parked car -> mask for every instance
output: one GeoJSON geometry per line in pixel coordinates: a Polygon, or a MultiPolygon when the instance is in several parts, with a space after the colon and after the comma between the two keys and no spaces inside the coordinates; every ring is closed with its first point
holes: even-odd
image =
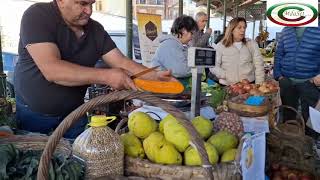
{"type": "Polygon", "coordinates": [[[14,72],[15,66],[18,60],[18,55],[14,53],[4,52],[2,52],[3,66],[3,70],[6,75],[7,75],[6,80],[7,81],[6,86],[7,97],[12,98],[16,97],[15,96],[14,87],[14,72]]]}

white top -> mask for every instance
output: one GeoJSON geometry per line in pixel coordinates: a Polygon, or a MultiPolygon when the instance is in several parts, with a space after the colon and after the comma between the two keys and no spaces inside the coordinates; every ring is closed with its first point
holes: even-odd
{"type": "Polygon", "coordinates": [[[233,45],[235,46],[240,50],[242,46],[242,42],[241,41],[239,42],[234,42],[233,45]]]}

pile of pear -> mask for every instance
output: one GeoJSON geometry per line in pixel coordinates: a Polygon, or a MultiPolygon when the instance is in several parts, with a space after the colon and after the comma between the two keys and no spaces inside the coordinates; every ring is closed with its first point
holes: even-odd
{"type": "MultiPolygon", "coordinates": [[[[184,128],[182,124],[169,114],[164,118],[159,123],[146,113],[142,112],[135,112],[130,114],[128,121],[129,132],[121,135],[121,140],[124,145],[125,155],[135,158],[147,159],[154,163],[168,165],[179,165],[198,166],[202,164],[199,152],[192,146],[189,132],[184,128]]],[[[201,116],[199,116],[190,121],[205,142],[205,148],[209,157],[209,160],[212,165],[222,162],[227,162],[235,160],[239,140],[236,136],[226,131],[221,131],[213,132],[213,122],[201,116]]]]}

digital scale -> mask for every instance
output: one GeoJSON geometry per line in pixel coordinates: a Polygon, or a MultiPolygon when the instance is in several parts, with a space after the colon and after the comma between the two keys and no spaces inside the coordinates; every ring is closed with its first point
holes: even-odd
{"type": "Polygon", "coordinates": [[[190,47],[189,49],[188,47],[188,66],[191,67],[192,79],[191,103],[191,110],[190,119],[192,119],[195,117],[200,115],[200,111],[201,87],[201,81],[202,73],[204,72],[204,68],[207,68],[214,67],[215,63],[216,52],[213,48],[208,48],[190,47]]]}

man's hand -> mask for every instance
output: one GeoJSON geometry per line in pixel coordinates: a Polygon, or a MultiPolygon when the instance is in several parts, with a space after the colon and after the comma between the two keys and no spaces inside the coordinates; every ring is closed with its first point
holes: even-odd
{"type": "Polygon", "coordinates": [[[320,86],[320,74],[316,76],[312,79],[313,83],[317,86],[320,86]]]}
{"type": "Polygon", "coordinates": [[[207,33],[211,35],[212,33],[212,29],[211,28],[207,28],[206,30],[206,34],[207,33]]]}
{"type": "Polygon", "coordinates": [[[179,81],[173,77],[172,74],[171,70],[167,70],[165,71],[158,71],[156,74],[157,77],[155,78],[158,79],[160,81],[179,81]]]}
{"type": "Polygon", "coordinates": [[[118,90],[127,89],[137,90],[137,89],[134,83],[130,77],[130,73],[127,71],[123,69],[119,68],[115,68],[106,70],[108,73],[102,78],[106,78],[104,80],[105,84],[107,84],[111,86],[113,88],[118,90]]]}
{"type": "Polygon", "coordinates": [[[282,76],[281,75],[278,79],[279,82],[281,80],[285,77],[282,76]]]}

